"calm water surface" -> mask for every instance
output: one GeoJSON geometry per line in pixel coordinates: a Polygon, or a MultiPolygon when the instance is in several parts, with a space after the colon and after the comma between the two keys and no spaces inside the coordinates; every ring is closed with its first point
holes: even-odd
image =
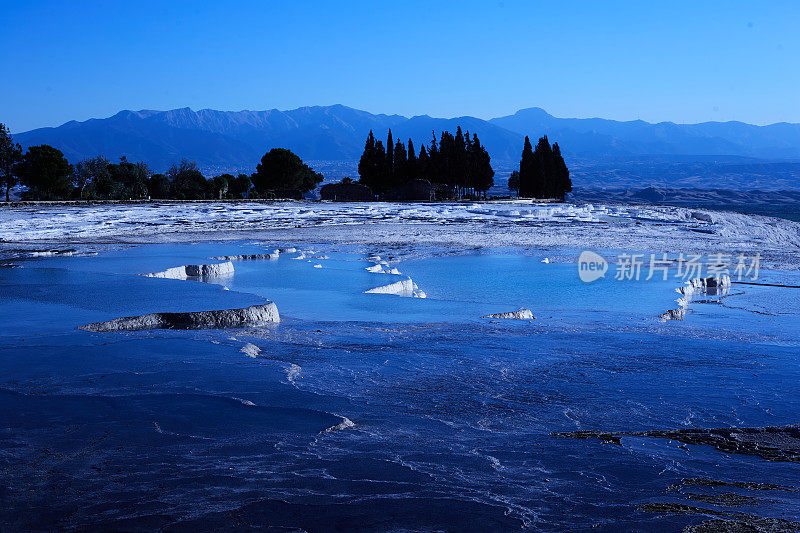
{"type": "MultiPolygon", "coordinates": [[[[674,306],[676,281],[581,283],[574,264],[542,263],[543,254],[518,251],[477,251],[449,257],[420,253],[395,265],[429,296],[425,299],[363,293],[403,277],[364,271],[373,252],[390,259],[391,251],[317,245],[307,259],[284,253],[279,260],[236,262],[234,276],[207,282],[148,278],[137,275],[183,264],[208,263],[211,256],[262,252],[282,244],[205,243],[144,246],[86,257],[64,257],[21,261],[19,268],[0,268],[0,403],[0,521],[4,529],[205,530],[269,526],[270,530],[511,530],[676,531],[707,518],[696,514],[660,514],[639,509],[647,503],[681,503],[710,510],[800,520],[800,467],[663,439],[624,437],[620,445],[550,436],[552,432],[579,430],[632,430],[779,425],[799,422],[800,289],[735,286],[727,305],[693,304],[685,321],[660,323],[655,317],[674,306]],[[97,334],[75,329],[87,323],[152,312],[234,308],[260,303],[275,300],[284,321],[268,328],[220,331],[155,331],[97,334]],[[760,498],[735,507],[708,504],[686,495],[711,489],[674,489],[685,478],[777,483],[797,489],[766,491],[723,490],[760,498]],[[537,318],[531,321],[492,321],[480,316],[528,306],[537,318]],[[240,351],[248,342],[261,350],[255,359],[240,351]]],[[[792,273],[766,272],[763,279],[800,285],[792,273]]]]}

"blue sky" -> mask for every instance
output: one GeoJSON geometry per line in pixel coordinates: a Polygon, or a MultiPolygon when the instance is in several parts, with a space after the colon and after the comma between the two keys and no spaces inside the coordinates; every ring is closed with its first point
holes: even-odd
{"type": "Polygon", "coordinates": [[[280,108],[339,103],[377,113],[422,114],[446,117],[470,115],[486,118],[514,113],[519,108],[538,106],[557,116],[692,122],[711,120],[739,120],[761,124],[781,121],[800,122],[800,1],[743,2],[483,1],[435,2],[204,2],[172,1],[99,2],[73,1],[0,2],[0,120],[16,131],[113,114],[122,109],[210,108],[228,110],[280,108]]]}

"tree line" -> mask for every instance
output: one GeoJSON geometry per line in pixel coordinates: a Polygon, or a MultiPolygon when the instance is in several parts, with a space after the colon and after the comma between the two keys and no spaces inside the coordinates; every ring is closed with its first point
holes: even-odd
{"type": "Polygon", "coordinates": [[[434,132],[429,146],[422,145],[417,153],[410,138],[407,145],[400,140],[394,141],[389,129],[386,146],[369,131],[358,167],[360,183],[369,187],[380,199],[390,192],[417,180],[426,180],[435,185],[441,196],[462,198],[466,195],[485,197],[487,191],[493,184],[494,171],[491,166],[489,154],[481,144],[475,133],[471,138],[468,131],[465,136],[459,125],[455,134],[444,131],[438,141],[434,132]]]}
{"type": "MultiPolygon", "coordinates": [[[[59,149],[48,145],[32,146],[26,151],[13,141],[7,128],[0,122],[0,182],[5,188],[7,202],[11,187],[19,183],[27,187],[24,198],[38,200],[82,199],[86,200],[177,199],[302,198],[302,194],[315,188],[324,178],[288,149],[273,148],[263,156],[254,173],[233,175],[226,173],[210,178],[204,177],[195,162],[184,160],[174,164],[164,173],[153,173],[145,163],[128,161],[124,156],[114,163],[102,156],[86,159],[72,166],[59,149]]],[[[427,190],[432,190],[439,199],[486,196],[486,192],[494,183],[494,174],[488,153],[476,135],[463,134],[459,125],[455,134],[443,131],[438,141],[434,132],[430,144],[421,146],[418,154],[410,138],[407,144],[393,138],[389,129],[386,147],[370,130],[358,167],[363,192],[356,189],[359,198],[404,199],[404,195],[395,193],[405,187],[405,200],[417,196],[426,199],[427,190]]],[[[572,189],[572,183],[558,143],[549,144],[547,136],[542,136],[534,149],[526,136],[518,171],[514,171],[508,181],[509,188],[521,197],[563,199],[572,189]]]]}
{"type": "Polygon", "coordinates": [[[528,137],[525,138],[519,170],[512,172],[508,182],[509,189],[518,193],[520,197],[564,200],[567,193],[572,191],[572,183],[569,175],[569,171],[561,154],[558,143],[550,144],[546,135],[539,139],[535,149],[533,149],[528,137]]]}
{"type": "Polygon", "coordinates": [[[23,198],[37,200],[55,200],[76,199],[87,200],[176,199],[194,200],[201,199],[276,198],[302,198],[302,194],[313,189],[323,180],[323,176],[304,164],[300,158],[288,150],[276,147],[264,155],[253,174],[222,174],[209,179],[204,176],[195,162],[186,159],[174,164],[164,173],[153,173],[145,162],[130,162],[123,156],[116,164],[102,156],[82,160],[74,165],[70,164],[61,151],[49,145],[30,146],[25,152],[18,143],[14,143],[6,126],[0,122],[0,182],[5,188],[7,202],[10,198],[10,189],[18,183],[28,187],[23,198]]]}

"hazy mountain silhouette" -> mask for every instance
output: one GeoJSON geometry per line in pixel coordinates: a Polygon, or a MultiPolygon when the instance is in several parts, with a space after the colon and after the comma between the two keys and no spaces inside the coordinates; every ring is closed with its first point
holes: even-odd
{"type": "Polygon", "coordinates": [[[518,161],[524,134],[534,139],[545,133],[561,145],[566,158],[586,160],[635,157],[646,155],[675,156],[738,156],[767,159],[800,159],[800,125],[784,123],[762,126],[733,122],[710,122],[690,125],[669,123],[625,122],[601,119],[567,119],[553,117],[540,108],[523,109],[512,115],[487,121],[473,117],[445,119],[426,116],[377,115],[340,105],[305,107],[287,111],[278,110],[229,112],[206,109],[197,111],[186,108],[167,111],[123,111],[111,117],[80,122],[72,121],[55,128],[43,128],[13,135],[24,146],[46,143],[61,149],[72,162],[99,154],[114,159],[124,155],[133,160],[144,160],[155,170],[163,170],[182,157],[197,161],[205,171],[253,169],[261,156],[272,147],[287,147],[306,160],[354,161],[359,158],[369,129],[383,142],[390,127],[395,139],[413,139],[416,149],[430,142],[432,132],[453,131],[460,125],[464,131],[476,132],[496,163],[518,161]]]}
{"type": "Polygon", "coordinates": [[[530,132],[545,133],[574,154],[683,155],[712,155],[743,156],[768,159],[800,159],[800,124],[779,123],[766,126],[759,126],[738,122],[709,122],[694,124],[676,124],[671,122],[651,123],[639,120],[633,121],[619,121],[596,118],[584,119],[556,118],[539,108],[527,108],[519,111],[513,115],[491,119],[491,123],[521,134],[530,132]]]}

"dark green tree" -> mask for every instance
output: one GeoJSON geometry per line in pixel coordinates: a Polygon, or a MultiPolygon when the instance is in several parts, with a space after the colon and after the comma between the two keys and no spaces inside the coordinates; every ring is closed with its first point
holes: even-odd
{"type": "Polygon", "coordinates": [[[436,134],[432,130],[432,138],[428,149],[426,171],[426,177],[433,183],[444,183],[443,176],[443,172],[436,134]]]}
{"type": "Polygon", "coordinates": [[[553,155],[555,163],[556,180],[555,178],[556,187],[554,193],[554,197],[558,198],[562,201],[564,201],[567,193],[572,191],[572,183],[570,177],[569,171],[561,154],[558,143],[553,143],[553,155]]]}
{"type": "Polygon", "coordinates": [[[115,186],[111,195],[117,199],[139,199],[147,197],[148,193],[147,185],[150,175],[150,170],[144,162],[130,163],[124,155],[117,164],[112,164],[107,167],[115,186]]]}
{"type": "Polygon", "coordinates": [[[379,182],[382,165],[378,156],[376,148],[376,143],[373,132],[370,130],[366,141],[364,150],[359,161],[358,170],[360,178],[359,181],[363,184],[369,187],[374,191],[377,191],[377,186],[379,182]]]}
{"type": "Polygon", "coordinates": [[[209,193],[209,189],[207,181],[200,171],[196,162],[182,159],[180,163],[172,165],[168,171],[167,174],[171,182],[171,193],[174,198],[190,200],[205,199],[209,193]]]}
{"type": "Polygon", "coordinates": [[[79,199],[90,198],[108,198],[112,184],[112,178],[109,171],[110,161],[106,158],[102,156],[86,159],[79,162],[75,165],[73,176],[73,183],[78,193],[79,199]],[[99,190],[103,191],[106,195],[100,196],[99,190]]]}
{"type": "Polygon", "coordinates": [[[519,172],[519,196],[527,198],[535,197],[536,179],[536,171],[532,146],[528,137],[526,135],[520,163],[519,172]]]}
{"type": "Polygon", "coordinates": [[[358,169],[360,177],[359,182],[368,187],[377,195],[381,195],[386,192],[389,186],[387,173],[386,154],[384,147],[381,141],[376,141],[372,131],[370,131],[365,144],[365,148],[360,160],[358,169]]]}
{"type": "Polygon", "coordinates": [[[236,178],[229,183],[229,193],[232,198],[238,198],[236,199],[246,198],[252,186],[252,182],[250,176],[243,174],[239,174],[236,178]]]}
{"type": "Polygon", "coordinates": [[[534,166],[536,173],[535,175],[534,198],[552,198],[554,189],[553,185],[553,181],[555,177],[555,170],[552,149],[546,135],[539,139],[534,150],[534,166]]]}
{"type": "Polygon", "coordinates": [[[408,182],[407,155],[405,145],[399,140],[398,140],[393,151],[394,162],[394,166],[392,180],[392,186],[400,186],[408,182]]]}
{"type": "Polygon", "coordinates": [[[430,159],[428,153],[424,144],[423,144],[420,149],[419,155],[417,159],[417,178],[425,178],[429,179],[429,163],[430,159]]]}
{"type": "Polygon", "coordinates": [[[468,174],[470,181],[469,185],[477,192],[482,194],[485,200],[486,192],[494,185],[494,171],[491,166],[491,159],[487,151],[481,144],[475,133],[468,147],[469,151],[468,158],[470,169],[468,174]]]}
{"type": "Polygon", "coordinates": [[[293,191],[307,192],[314,189],[323,180],[323,176],[304,164],[298,156],[287,149],[279,148],[273,148],[263,156],[252,179],[254,186],[260,193],[282,191],[280,192],[293,191]]]}
{"type": "Polygon", "coordinates": [[[460,126],[457,126],[457,130],[455,136],[453,137],[452,152],[450,156],[450,178],[448,182],[455,188],[458,197],[463,196],[463,191],[468,185],[470,181],[469,172],[469,167],[467,151],[467,143],[460,126]]]}
{"type": "MultiPolygon", "coordinates": [[[[390,152],[391,156],[384,152],[382,144],[374,139],[372,131],[368,137],[359,164],[360,182],[370,187],[377,195],[381,196],[391,189],[405,185],[414,180],[423,178],[437,185],[438,194],[461,196],[466,193],[486,196],[486,192],[494,185],[494,175],[489,154],[481,144],[476,134],[463,133],[459,125],[455,135],[447,131],[443,131],[438,141],[434,131],[429,147],[422,145],[418,157],[415,151],[413,139],[408,139],[408,149],[402,141],[396,141],[390,152]],[[390,159],[393,165],[390,173],[388,169],[390,159]],[[384,161],[384,168],[380,168],[380,161],[384,161]]],[[[388,139],[393,138],[390,131],[388,139]]]]}
{"type": "Polygon", "coordinates": [[[455,186],[456,181],[455,164],[454,158],[455,152],[455,141],[454,136],[449,132],[445,131],[441,133],[435,165],[436,171],[438,175],[437,182],[445,185],[451,189],[455,186]]]}
{"type": "Polygon", "coordinates": [[[214,177],[211,181],[213,197],[219,199],[227,198],[230,190],[230,185],[236,178],[230,174],[227,173],[214,177]]]}
{"type": "Polygon", "coordinates": [[[10,201],[10,188],[17,184],[17,178],[16,165],[21,162],[23,158],[23,151],[19,143],[14,143],[9,130],[4,124],[0,123],[0,182],[5,187],[6,197],[6,202],[10,201]]]}
{"type": "Polygon", "coordinates": [[[508,179],[508,186],[509,190],[513,192],[514,195],[519,196],[520,182],[520,174],[518,170],[514,170],[511,174],[508,179]]]}
{"type": "Polygon", "coordinates": [[[411,181],[419,178],[418,160],[415,152],[413,142],[409,137],[408,142],[408,148],[406,168],[406,180],[411,181]]]}
{"type": "Polygon", "coordinates": [[[374,192],[380,196],[388,190],[389,186],[389,178],[390,174],[388,171],[386,161],[386,151],[382,142],[383,141],[377,140],[375,147],[375,154],[377,158],[376,164],[378,169],[375,188],[370,187],[374,192]]]}
{"type": "Polygon", "coordinates": [[[535,150],[531,149],[530,142],[527,136],[520,165],[520,181],[519,196],[524,197],[537,198],[564,199],[567,192],[571,191],[572,186],[568,170],[561,154],[560,149],[557,144],[551,145],[545,135],[538,140],[535,150]]]}
{"type": "Polygon", "coordinates": [[[64,157],[61,151],[49,145],[30,146],[22,160],[16,167],[21,183],[29,188],[29,195],[33,198],[39,200],[56,200],[66,198],[70,195],[72,187],[71,178],[73,170],[72,166],[64,157]]]}
{"type": "Polygon", "coordinates": [[[154,199],[166,199],[171,197],[171,183],[169,178],[167,175],[160,173],[155,173],[149,179],[147,185],[149,196],[154,199]]]}
{"type": "Polygon", "coordinates": [[[388,134],[386,148],[386,153],[383,180],[390,188],[394,183],[394,172],[395,168],[394,153],[394,144],[391,129],[389,129],[388,134]]]}

